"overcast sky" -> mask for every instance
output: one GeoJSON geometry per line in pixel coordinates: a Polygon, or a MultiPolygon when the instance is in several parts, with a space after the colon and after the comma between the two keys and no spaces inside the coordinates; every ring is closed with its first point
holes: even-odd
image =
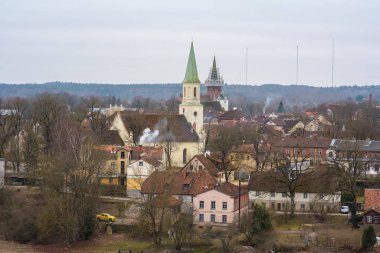
{"type": "Polygon", "coordinates": [[[215,53],[218,66],[227,83],[246,83],[246,48],[248,48],[248,84],[277,83],[293,85],[296,81],[296,46],[299,45],[299,83],[311,85],[326,86],[331,85],[332,40],[335,39],[335,85],[366,84],[380,84],[380,1],[346,0],[285,1],[255,0],[239,1],[221,0],[211,1],[155,0],[149,1],[131,0],[0,0],[0,82],[13,83],[59,81],[108,83],[177,83],[183,81],[191,39],[194,44],[199,76],[202,81],[206,79],[215,53]]]}

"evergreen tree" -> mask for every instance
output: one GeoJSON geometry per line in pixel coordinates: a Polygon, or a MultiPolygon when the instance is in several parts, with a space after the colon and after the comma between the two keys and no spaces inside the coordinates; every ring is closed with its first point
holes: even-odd
{"type": "Polygon", "coordinates": [[[377,240],[376,239],[376,234],[374,229],[373,226],[369,225],[363,232],[362,239],[362,247],[363,249],[367,249],[371,248],[375,245],[377,240]]]}
{"type": "Polygon", "coordinates": [[[271,216],[267,208],[261,205],[257,204],[255,204],[252,213],[248,214],[242,218],[240,227],[240,231],[244,234],[251,245],[253,246],[255,242],[255,236],[262,232],[272,230],[271,216]]]}
{"type": "Polygon", "coordinates": [[[284,113],[285,111],[285,109],[282,101],[280,101],[277,111],[279,113],[284,113]]]}

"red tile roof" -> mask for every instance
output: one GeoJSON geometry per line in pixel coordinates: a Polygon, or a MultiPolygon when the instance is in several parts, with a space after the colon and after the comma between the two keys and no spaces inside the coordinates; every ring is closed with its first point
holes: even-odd
{"type": "Polygon", "coordinates": [[[375,208],[380,210],[380,189],[365,189],[364,194],[365,199],[364,201],[365,209],[375,208]]]}
{"type": "Polygon", "coordinates": [[[191,195],[193,196],[213,188],[217,185],[217,181],[211,174],[206,171],[198,172],[195,173],[183,171],[179,172],[161,171],[154,171],[143,183],[141,189],[143,194],[160,194],[166,191],[173,195],[191,195]]]}

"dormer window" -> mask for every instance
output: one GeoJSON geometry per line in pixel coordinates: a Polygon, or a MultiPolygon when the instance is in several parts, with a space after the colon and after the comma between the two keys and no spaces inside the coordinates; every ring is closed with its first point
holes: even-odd
{"type": "Polygon", "coordinates": [[[183,184],[183,189],[185,190],[189,190],[190,188],[190,184],[183,184]]]}

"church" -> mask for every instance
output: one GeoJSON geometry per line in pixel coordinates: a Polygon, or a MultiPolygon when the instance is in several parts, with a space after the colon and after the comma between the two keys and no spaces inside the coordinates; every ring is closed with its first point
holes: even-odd
{"type": "MultiPolygon", "coordinates": [[[[151,113],[129,112],[124,111],[115,113],[112,118],[111,130],[117,130],[122,139],[127,146],[139,145],[146,146],[162,146],[170,149],[165,156],[165,160],[170,159],[171,166],[178,167],[182,167],[194,156],[204,152],[203,108],[201,101],[201,83],[199,79],[193,43],[191,43],[190,51],[187,64],[182,90],[183,95],[178,114],[168,113],[151,113]]],[[[221,80],[214,61],[210,83],[221,80]]],[[[213,93],[215,99],[221,98],[221,94],[213,93]]],[[[213,86],[209,84],[210,92],[213,86]]]]}

